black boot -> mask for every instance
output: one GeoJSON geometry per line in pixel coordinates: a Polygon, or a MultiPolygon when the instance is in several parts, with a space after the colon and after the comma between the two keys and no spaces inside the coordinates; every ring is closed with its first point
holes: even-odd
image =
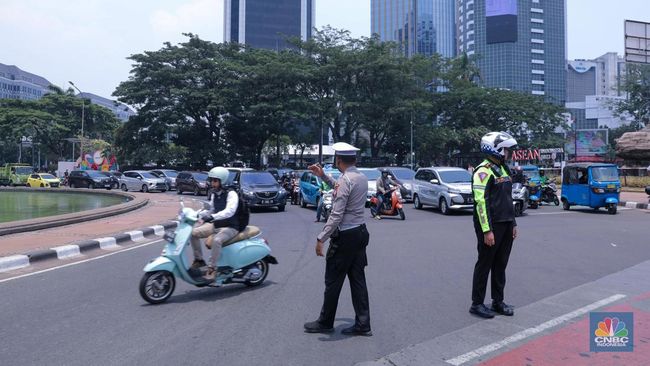
{"type": "Polygon", "coordinates": [[[314,322],[309,322],[304,324],[304,331],[307,333],[332,333],[335,329],[332,327],[327,328],[317,321],[312,321],[314,322]]]}
{"type": "Polygon", "coordinates": [[[480,304],[476,305],[472,305],[469,311],[471,313],[483,318],[489,319],[490,318],[494,318],[495,315],[494,312],[489,309],[483,304],[480,304]]]}
{"type": "Polygon", "coordinates": [[[372,332],[370,328],[368,327],[367,329],[356,325],[353,326],[348,328],[343,329],[341,333],[345,335],[354,336],[372,336],[372,332]]]}
{"type": "Polygon", "coordinates": [[[514,314],[514,307],[503,302],[493,302],[492,305],[491,309],[495,312],[502,315],[509,316],[513,316],[514,314]]]}

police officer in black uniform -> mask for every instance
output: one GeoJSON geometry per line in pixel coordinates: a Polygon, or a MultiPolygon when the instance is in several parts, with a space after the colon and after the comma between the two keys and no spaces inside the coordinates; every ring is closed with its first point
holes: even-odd
{"type": "Polygon", "coordinates": [[[356,167],[356,156],[358,149],[346,143],[337,143],[332,146],[335,151],[335,164],[342,173],[336,182],[329,176],[325,175],[322,168],[317,165],[310,166],[310,170],[334,188],[332,210],[327,222],[321,233],[317,236],[316,251],[317,256],[324,256],[323,245],[330,238],[330,243],[326,256],[325,289],[323,306],[319,318],[304,325],[305,333],[332,333],[341,288],[347,275],[350,283],[353,306],[356,314],[354,325],[341,331],[346,335],[371,336],[368,294],[365,277],[365,267],[367,263],[366,250],[369,240],[369,235],[365,224],[364,215],[367,192],[367,179],[356,167]]]}
{"type": "Polygon", "coordinates": [[[513,307],[504,303],[504,289],[506,281],[505,271],[509,258],[513,242],[517,235],[515,215],[512,200],[512,183],[510,171],[505,163],[509,149],[513,148],[518,142],[508,134],[503,132],[490,132],[481,139],[481,151],[488,156],[474,171],[472,181],[472,187],[474,199],[474,226],[477,238],[478,259],[476,263],[473,276],[472,305],[469,312],[484,318],[492,318],[496,313],[509,316],[515,315],[513,307]],[[491,284],[492,306],[488,309],[484,304],[488,276],[491,271],[491,284]]]}

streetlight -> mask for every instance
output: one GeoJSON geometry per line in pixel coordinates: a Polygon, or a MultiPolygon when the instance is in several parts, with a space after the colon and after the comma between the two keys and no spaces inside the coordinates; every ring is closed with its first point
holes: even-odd
{"type": "MultiPolygon", "coordinates": [[[[81,96],[82,102],[82,111],[81,128],[80,149],[80,153],[81,160],[82,162],[84,158],[83,145],[84,132],[85,110],[85,102],[83,96],[81,96]]],[[[69,84],[81,94],[82,94],[81,90],[71,81],[69,81],[69,84]]]]}
{"type": "Polygon", "coordinates": [[[411,169],[414,170],[414,161],[413,142],[413,113],[411,113],[410,126],[410,155],[411,165],[411,169]]]}

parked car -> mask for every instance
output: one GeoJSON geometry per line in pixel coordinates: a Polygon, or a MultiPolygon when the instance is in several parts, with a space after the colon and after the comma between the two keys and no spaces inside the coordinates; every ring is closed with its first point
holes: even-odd
{"type": "Polygon", "coordinates": [[[56,188],[60,186],[61,182],[58,178],[50,174],[44,173],[36,173],[29,176],[27,180],[27,186],[32,188],[41,187],[47,188],[51,187],[52,188],[56,188]]]}
{"type": "Polygon", "coordinates": [[[369,207],[371,198],[375,195],[377,191],[376,186],[376,181],[381,175],[380,169],[372,168],[359,168],[359,171],[363,174],[368,178],[368,191],[367,196],[366,207],[369,207]]]}
{"type": "MultiPolygon", "coordinates": [[[[309,205],[318,206],[321,196],[320,187],[321,179],[309,171],[302,172],[300,179],[300,193],[299,202],[301,207],[305,208],[309,205]]],[[[338,179],[341,173],[337,170],[325,170],[325,174],[332,176],[333,179],[338,179]]]]}
{"type": "Polygon", "coordinates": [[[195,172],[183,171],[185,172],[180,172],[176,178],[176,184],[177,194],[183,194],[183,192],[193,192],[194,196],[203,195],[207,195],[208,187],[207,180],[208,174],[204,172],[195,172]]]}
{"type": "Polygon", "coordinates": [[[68,179],[68,184],[70,188],[87,188],[91,189],[98,188],[102,188],[111,189],[111,179],[97,171],[91,170],[75,170],[70,173],[68,179]]]}
{"type": "Polygon", "coordinates": [[[235,188],[241,195],[242,199],[246,201],[247,205],[251,207],[277,207],[280,212],[285,210],[288,192],[282,188],[272,174],[267,171],[257,171],[247,168],[228,168],[230,175],[226,185],[235,188]]]}
{"type": "Polygon", "coordinates": [[[414,181],[415,171],[409,168],[399,167],[383,167],[378,170],[382,171],[386,170],[396,181],[402,185],[400,189],[401,196],[405,200],[412,200],[413,196],[413,187],[414,181]]]}
{"type": "Polygon", "coordinates": [[[100,171],[99,173],[109,178],[111,182],[111,188],[114,189],[118,189],[120,185],[119,182],[119,177],[118,177],[112,172],[100,171]]]}
{"type": "Polygon", "coordinates": [[[142,182],[136,178],[126,177],[123,173],[116,171],[110,171],[118,180],[119,184],[119,188],[123,191],[140,191],[142,186],[142,182]]]}
{"type": "Polygon", "coordinates": [[[167,190],[175,190],[176,188],[176,179],[179,173],[175,170],[167,169],[159,169],[157,170],[151,170],[150,172],[154,175],[160,178],[164,179],[167,185],[167,190]]]}
{"type": "Polygon", "coordinates": [[[140,180],[141,184],[140,191],[144,192],[155,191],[159,191],[164,192],[168,189],[164,179],[159,178],[147,171],[141,170],[133,170],[131,171],[127,171],[122,174],[126,177],[133,178],[140,180]]]}
{"type": "Polygon", "coordinates": [[[430,167],[428,168],[421,168],[415,173],[413,200],[415,209],[420,209],[425,205],[432,206],[438,208],[440,212],[446,215],[450,214],[452,210],[473,209],[473,197],[471,189],[471,174],[465,169],[454,167],[430,167]]]}

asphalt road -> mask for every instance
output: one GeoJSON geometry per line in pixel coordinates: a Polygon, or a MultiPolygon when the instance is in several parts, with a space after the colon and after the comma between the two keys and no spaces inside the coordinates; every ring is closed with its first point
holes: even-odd
{"type": "MultiPolygon", "coordinates": [[[[370,234],[368,278],[373,336],[352,338],[341,336],[339,331],[353,322],[354,315],[347,285],[342,292],[336,324],[337,332],[331,335],[303,334],[302,324],[317,318],[322,303],[324,260],[314,254],[315,237],[323,225],[314,223],[315,211],[287,205],[287,212],[263,211],[252,214],[251,223],[261,227],[280,263],[273,267],[264,286],[252,290],[240,285],[199,289],[180,282],[168,303],[156,306],[146,304],[137,293],[143,264],[160,253],[162,242],[85,263],[0,283],[0,363],[4,365],[191,365],[348,365],[381,357],[415,343],[422,342],[481,321],[469,315],[472,270],[476,257],[475,239],[468,212],[445,217],[432,210],[415,210],[409,205],[406,209],[407,220],[368,220],[370,234]]],[[[506,301],[517,306],[523,306],[650,259],[648,248],[648,211],[622,210],[614,216],[588,209],[563,212],[560,208],[545,206],[518,219],[520,237],[515,243],[508,270],[506,301]]]]}

